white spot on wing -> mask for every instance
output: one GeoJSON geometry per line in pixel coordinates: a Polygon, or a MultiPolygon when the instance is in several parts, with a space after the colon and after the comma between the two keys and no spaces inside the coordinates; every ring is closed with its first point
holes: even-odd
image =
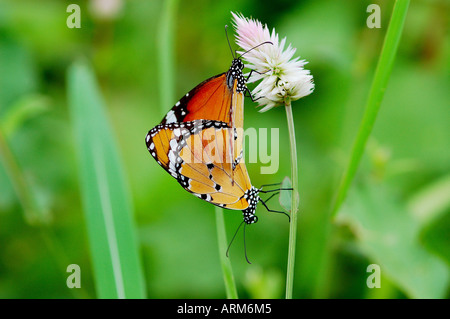
{"type": "Polygon", "coordinates": [[[176,123],[176,118],[175,114],[173,110],[170,110],[167,114],[165,120],[166,118],[166,123],[176,123]]]}
{"type": "Polygon", "coordinates": [[[171,139],[173,140],[170,140],[170,148],[175,151],[178,145],[177,141],[175,139],[171,139]]]}
{"type": "Polygon", "coordinates": [[[176,157],[175,152],[171,151],[170,150],[168,155],[170,163],[171,167],[175,162],[176,164],[176,157]]]}

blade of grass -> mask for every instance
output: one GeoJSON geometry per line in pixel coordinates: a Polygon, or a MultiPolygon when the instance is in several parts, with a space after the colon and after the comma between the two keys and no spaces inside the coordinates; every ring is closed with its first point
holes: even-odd
{"type": "MultiPolygon", "coordinates": [[[[70,263],[67,255],[60,241],[53,231],[50,222],[51,213],[45,212],[38,204],[33,189],[28,182],[20,165],[12,151],[6,138],[6,135],[12,135],[20,126],[21,118],[27,118],[32,117],[35,113],[33,108],[24,109],[20,108],[20,111],[13,109],[2,121],[0,128],[0,166],[2,163],[22,208],[25,221],[30,225],[38,228],[38,233],[48,249],[53,255],[57,268],[60,269],[61,280],[64,280],[66,275],[65,270],[70,263]],[[8,132],[5,135],[4,131],[8,132]],[[20,114],[20,116],[15,115],[20,114]]],[[[88,296],[84,289],[69,289],[70,293],[76,298],[87,298],[88,296]]]]}
{"type": "Polygon", "coordinates": [[[48,97],[42,95],[36,94],[29,94],[22,98],[11,106],[0,119],[0,125],[6,137],[7,138],[13,134],[27,120],[31,118],[35,117],[43,113],[48,110],[49,106],[49,101],[48,97]]]}
{"type": "Polygon", "coordinates": [[[4,128],[0,128],[0,159],[2,162],[6,172],[9,177],[16,194],[24,212],[24,216],[27,222],[31,224],[38,224],[44,222],[42,215],[33,195],[27,184],[26,180],[22,173],[22,171],[17,162],[8,144],[2,129],[4,128]]]}
{"type": "Polygon", "coordinates": [[[227,240],[224,220],[223,211],[220,207],[215,207],[216,223],[219,249],[219,253],[222,270],[225,285],[226,295],[228,299],[238,299],[237,291],[234,278],[230,261],[226,256],[227,244],[227,240]]]}
{"type": "Polygon", "coordinates": [[[285,295],[286,299],[292,299],[293,293],[294,268],[295,262],[296,243],[297,223],[297,214],[299,205],[298,184],[298,164],[296,144],[294,123],[292,109],[290,100],[288,98],[285,102],[285,106],[288,125],[289,136],[290,144],[291,166],[292,195],[291,200],[290,228],[289,233],[288,260],[287,264],[286,287],[286,293],[285,295]]]}
{"type": "Polygon", "coordinates": [[[175,103],[175,89],[174,80],[175,76],[174,65],[174,23],[176,20],[176,12],[178,5],[178,0],[168,0],[163,3],[163,8],[161,18],[159,23],[158,38],[158,44],[159,86],[160,103],[163,113],[166,113],[170,106],[175,103]]]}
{"type": "Polygon", "coordinates": [[[89,67],[83,63],[77,62],[70,67],[67,74],[68,90],[68,100],[75,132],[78,152],[81,192],[87,226],[97,294],[99,298],[145,298],[144,282],[133,223],[133,212],[126,181],[111,127],[108,121],[103,101],[93,74],[89,67]]]}
{"type": "Polygon", "coordinates": [[[389,25],[385,37],[383,47],[378,62],[370,90],[363,118],[353,145],[349,162],[342,177],[331,212],[331,217],[334,218],[346,197],[348,191],[354,178],[365,148],[366,143],[374,125],[388,82],[393,66],[396,54],[400,40],[410,0],[397,0],[395,3],[389,25]]]}

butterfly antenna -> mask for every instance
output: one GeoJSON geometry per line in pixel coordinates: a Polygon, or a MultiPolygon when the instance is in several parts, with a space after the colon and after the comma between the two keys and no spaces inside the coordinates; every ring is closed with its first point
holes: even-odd
{"type": "Polygon", "coordinates": [[[272,44],[272,45],[274,44],[270,41],[266,41],[262,43],[261,43],[250,49],[241,54],[238,58],[239,59],[244,55],[249,52],[265,44],[272,44]]]}
{"type": "Polygon", "coordinates": [[[252,264],[251,263],[248,258],[247,255],[246,243],[245,236],[245,232],[247,224],[245,224],[244,227],[243,236],[244,246],[244,250],[245,258],[248,264],[252,264]]]}
{"type": "Polygon", "coordinates": [[[235,56],[232,49],[229,39],[227,31],[228,26],[226,24],[225,26],[225,31],[228,44],[232,55],[233,59],[235,59],[235,56]]]}
{"type": "Polygon", "coordinates": [[[226,255],[228,258],[229,254],[229,250],[240,228],[244,222],[245,221],[242,221],[235,232],[230,242],[226,251],[226,255]]]}

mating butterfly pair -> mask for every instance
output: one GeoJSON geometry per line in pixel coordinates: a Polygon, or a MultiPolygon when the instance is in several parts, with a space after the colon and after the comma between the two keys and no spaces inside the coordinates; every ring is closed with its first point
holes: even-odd
{"type": "Polygon", "coordinates": [[[243,62],[238,58],[233,60],[231,67],[228,71],[208,79],[201,83],[187,94],[169,111],[160,124],[149,131],[146,137],[146,144],[150,153],[160,165],[178,181],[183,188],[200,198],[220,207],[237,210],[242,210],[245,223],[249,224],[257,222],[257,218],[255,214],[256,205],[260,199],[258,195],[259,190],[252,186],[245,164],[241,161],[242,157],[243,119],[243,101],[246,88],[246,80],[242,74],[243,62]]]}
{"type": "Polygon", "coordinates": [[[258,219],[255,213],[256,206],[259,201],[270,211],[259,196],[260,192],[269,192],[252,186],[245,164],[242,160],[243,126],[243,113],[244,95],[248,90],[246,84],[247,80],[242,73],[244,66],[241,57],[234,58],[228,71],[212,77],[202,82],[180,99],[157,126],[150,130],[146,136],[146,146],[159,165],[163,167],[185,190],[206,201],[223,208],[242,211],[244,222],[248,224],[256,223],[258,219]]]}

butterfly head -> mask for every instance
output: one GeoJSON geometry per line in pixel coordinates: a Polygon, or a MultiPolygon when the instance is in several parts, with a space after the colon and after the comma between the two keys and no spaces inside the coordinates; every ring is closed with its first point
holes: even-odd
{"type": "Polygon", "coordinates": [[[240,58],[236,58],[234,59],[233,59],[231,68],[232,68],[236,70],[240,70],[242,71],[244,67],[244,65],[241,59],[240,58]]]}
{"type": "Polygon", "coordinates": [[[247,224],[252,224],[257,222],[258,218],[255,214],[255,212],[257,204],[260,200],[260,198],[258,194],[259,193],[259,189],[252,187],[252,188],[246,191],[244,195],[244,197],[247,201],[249,205],[247,208],[242,211],[243,213],[244,222],[247,224]]]}

